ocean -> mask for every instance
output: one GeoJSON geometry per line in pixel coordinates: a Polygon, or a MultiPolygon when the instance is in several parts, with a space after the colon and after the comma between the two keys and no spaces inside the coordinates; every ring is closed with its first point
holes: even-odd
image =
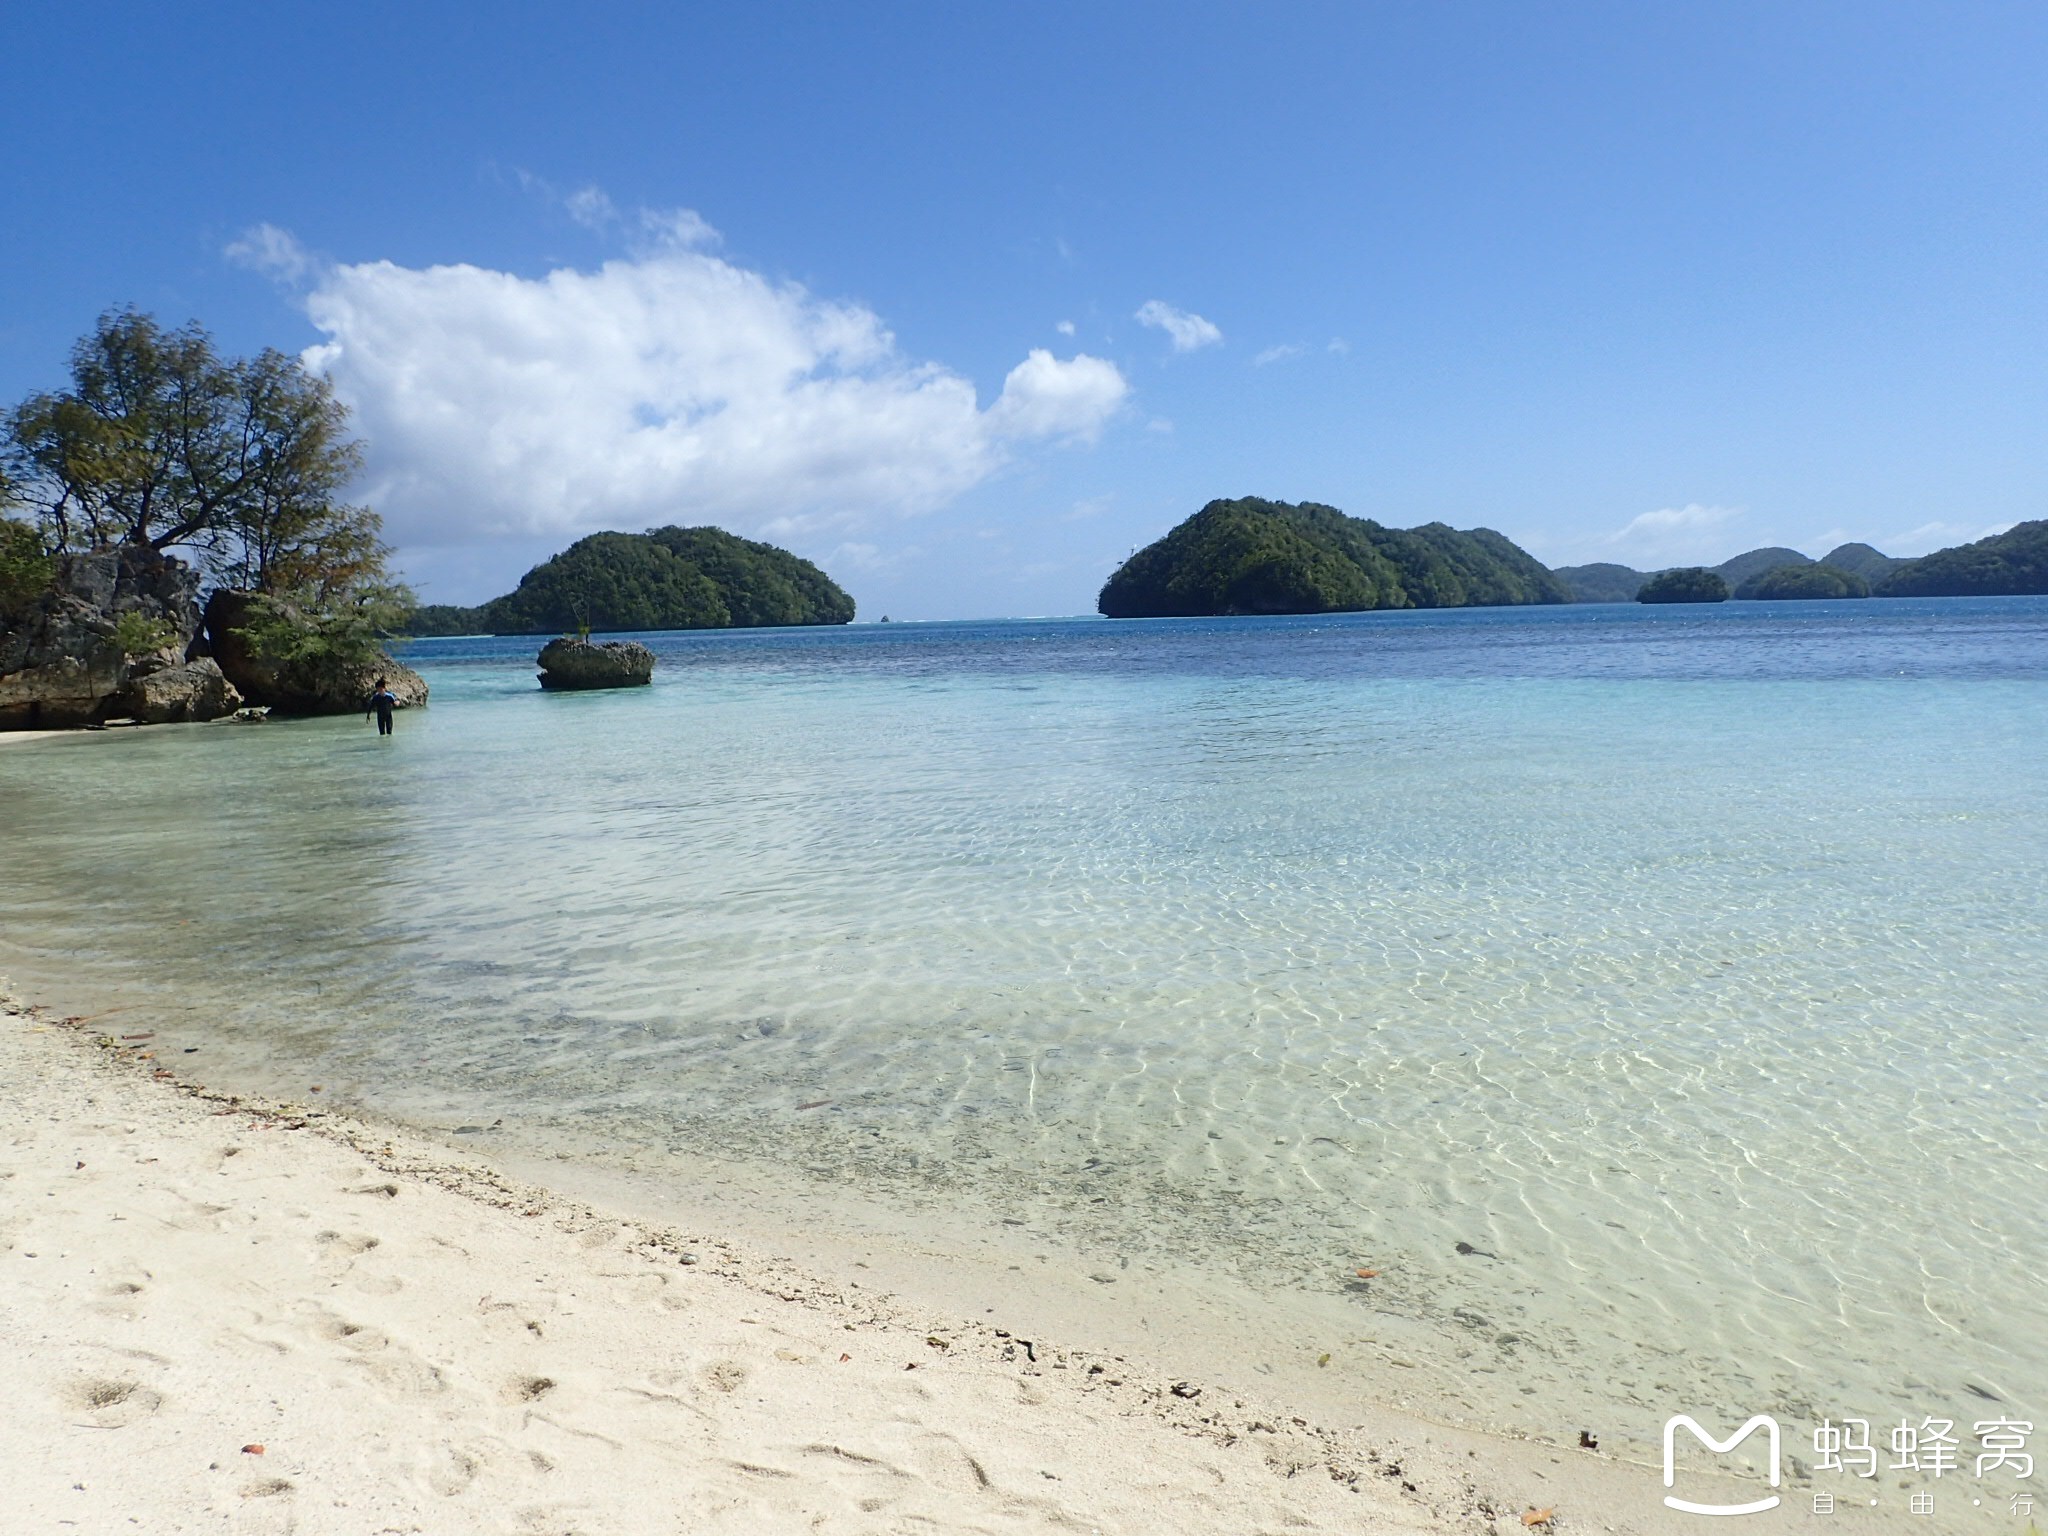
{"type": "Polygon", "coordinates": [[[435,639],[408,648],[434,693],[387,741],[353,719],[123,731],[0,752],[0,974],[66,1007],[141,1007],[207,1079],[355,1106],[599,1176],[699,1178],[708,1158],[800,1203],[855,1199],[945,1228],[1023,1232],[1055,1263],[1201,1271],[1229,1300],[1219,1330],[1306,1303],[1358,1321],[1333,1365],[1361,1396],[1393,1394],[1445,1419],[1566,1442],[1588,1423],[1643,1446],[1674,1411],[1888,1422],[2048,1414],[2048,1076],[2040,1051],[2048,962],[2048,598],[1480,610],[1188,621],[1038,620],[640,636],[661,658],[652,688],[559,696],[534,685],[535,639],[435,639]]]}

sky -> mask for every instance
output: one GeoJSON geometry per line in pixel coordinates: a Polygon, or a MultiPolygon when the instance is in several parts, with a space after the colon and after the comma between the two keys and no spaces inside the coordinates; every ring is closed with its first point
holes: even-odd
{"type": "Polygon", "coordinates": [[[863,619],[1087,613],[1116,563],[1217,496],[1315,500],[1388,523],[1496,527],[1548,563],[1708,564],[1765,543],[1819,553],[1848,539],[1911,555],[2048,513],[2048,8],[2038,4],[1758,3],[1090,4],[531,4],[171,5],[9,0],[0,35],[0,405],[64,384],[70,345],[117,305],[206,326],[229,354],[280,347],[330,376],[366,452],[360,498],[380,511],[400,569],[426,601],[479,602],[585,532],[710,523],[814,558],[857,598],[863,619]]]}

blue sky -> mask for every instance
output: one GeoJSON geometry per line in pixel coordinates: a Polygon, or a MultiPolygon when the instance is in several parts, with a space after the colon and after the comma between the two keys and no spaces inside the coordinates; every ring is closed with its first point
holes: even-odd
{"type": "Polygon", "coordinates": [[[103,308],[130,302],[171,323],[197,317],[228,350],[309,350],[354,408],[372,500],[424,597],[469,602],[504,591],[531,562],[594,528],[712,522],[819,558],[875,618],[1085,612],[1116,561],[1217,495],[1316,499],[1389,522],[1495,526],[1548,561],[1709,562],[1765,542],[1819,551],[1850,537],[1908,554],[2048,513],[2048,7],[2015,4],[789,5],[704,6],[140,5],[15,0],[0,61],[0,402],[61,383],[67,348],[103,308]]]}

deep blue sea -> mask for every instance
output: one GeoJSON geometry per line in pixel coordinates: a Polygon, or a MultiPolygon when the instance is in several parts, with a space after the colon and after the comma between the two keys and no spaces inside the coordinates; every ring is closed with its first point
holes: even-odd
{"type": "Polygon", "coordinates": [[[354,719],[115,732],[0,751],[8,877],[0,885],[0,966],[24,993],[148,1000],[206,1048],[220,1080],[298,1084],[429,1126],[482,1125],[507,1144],[649,1171],[714,1152],[798,1191],[844,1189],[960,1222],[1026,1222],[1052,1244],[1241,1276],[1245,1303],[1333,1288],[1333,1254],[1386,1263],[1372,1298],[1441,1411],[1548,1434],[1591,1419],[1637,1434],[1679,1408],[1887,1418],[2005,1406],[2048,1414],[2048,1069],[2048,599],[1545,608],[1189,621],[1040,620],[656,635],[651,689],[559,696],[535,687],[532,639],[432,640],[408,649],[434,693],[387,741],[354,719]]]}

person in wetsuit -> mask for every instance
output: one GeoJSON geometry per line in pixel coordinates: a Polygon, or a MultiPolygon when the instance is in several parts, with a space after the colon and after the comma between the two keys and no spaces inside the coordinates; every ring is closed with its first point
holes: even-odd
{"type": "Polygon", "coordinates": [[[379,677],[376,681],[375,691],[367,700],[365,718],[367,722],[371,713],[376,715],[379,735],[393,734],[394,713],[398,701],[387,685],[387,678],[379,677]]]}

